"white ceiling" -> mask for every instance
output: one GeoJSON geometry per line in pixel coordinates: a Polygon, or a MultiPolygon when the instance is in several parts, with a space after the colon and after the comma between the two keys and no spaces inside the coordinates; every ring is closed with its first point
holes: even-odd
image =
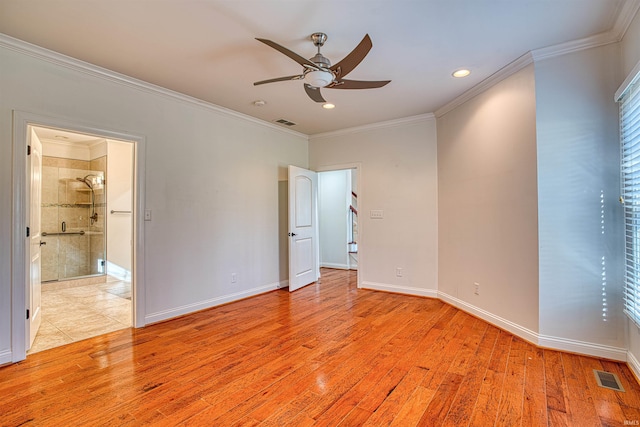
{"type": "Polygon", "coordinates": [[[623,16],[637,10],[637,0],[212,0],[0,0],[0,32],[72,57],[242,113],[270,122],[283,118],[297,124],[291,128],[304,134],[314,134],[434,112],[527,52],[605,33],[618,37],[629,17],[623,16]],[[332,110],[325,110],[307,97],[299,80],[253,86],[254,81],[296,74],[302,70],[299,65],[279,52],[257,41],[256,37],[270,39],[308,58],[316,53],[309,37],[312,32],[325,32],[329,37],[321,52],[335,64],[350,52],[368,32],[374,45],[366,58],[347,78],[358,80],[393,80],[384,88],[365,90],[322,90],[323,97],[337,106],[332,110]],[[453,79],[450,73],[461,67],[471,68],[472,75],[464,79],[453,79]],[[252,104],[256,100],[265,100],[267,105],[258,108],[252,104]]]}

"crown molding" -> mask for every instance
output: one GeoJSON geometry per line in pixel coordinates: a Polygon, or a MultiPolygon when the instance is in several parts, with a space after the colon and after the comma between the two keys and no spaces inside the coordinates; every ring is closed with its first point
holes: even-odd
{"type": "Polygon", "coordinates": [[[484,92],[498,83],[526,67],[534,62],[531,52],[528,52],[488,77],[470,89],[435,111],[435,117],[439,118],[478,95],[484,92]]]}
{"type": "Polygon", "coordinates": [[[627,0],[622,3],[618,10],[614,24],[611,30],[588,37],[530,51],[496,72],[478,84],[435,111],[435,117],[439,118],[513,74],[530,64],[538,61],[564,55],[621,41],[634,18],[640,9],[640,0],[627,0]]]}
{"type": "Polygon", "coordinates": [[[623,2],[619,10],[611,32],[617,42],[622,40],[634,18],[640,9],[640,0],[628,0],[623,2]]]}
{"type": "Polygon", "coordinates": [[[531,51],[532,56],[535,62],[536,61],[557,57],[576,52],[609,44],[619,41],[613,31],[608,31],[581,39],[575,40],[560,44],[538,49],[531,51]]]}
{"type": "Polygon", "coordinates": [[[435,119],[435,116],[432,112],[419,115],[413,116],[365,125],[347,128],[334,131],[314,134],[309,136],[309,140],[341,136],[369,131],[408,125],[435,119]]]}
{"type": "Polygon", "coordinates": [[[0,46],[19,53],[23,54],[94,77],[117,84],[193,105],[230,117],[254,123],[270,129],[308,139],[308,135],[289,129],[283,128],[275,124],[252,117],[193,97],[122,74],[67,56],[33,44],[0,33],[0,46]]]}

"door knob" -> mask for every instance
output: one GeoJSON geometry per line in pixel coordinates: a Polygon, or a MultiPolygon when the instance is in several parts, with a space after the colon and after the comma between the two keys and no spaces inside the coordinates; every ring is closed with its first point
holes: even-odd
{"type": "Polygon", "coordinates": [[[292,237],[298,235],[295,233],[289,233],[289,237],[290,235],[292,237]]]}
{"type": "Polygon", "coordinates": [[[41,246],[46,245],[46,242],[40,241],[39,245],[41,246]]]}

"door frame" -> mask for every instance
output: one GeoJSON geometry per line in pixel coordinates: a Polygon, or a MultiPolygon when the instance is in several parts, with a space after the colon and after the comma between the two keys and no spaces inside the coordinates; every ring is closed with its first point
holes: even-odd
{"type": "MultiPolygon", "coordinates": [[[[356,171],[358,190],[358,210],[362,209],[364,197],[363,196],[364,192],[362,182],[362,162],[356,162],[350,163],[328,165],[321,165],[311,169],[318,173],[331,171],[348,170],[356,169],[356,171]]],[[[356,270],[357,278],[357,287],[362,289],[362,276],[361,271],[364,270],[364,258],[362,250],[365,248],[364,229],[364,222],[359,217],[358,226],[358,236],[359,240],[358,245],[358,265],[356,270]]]]}
{"type": "Polygon", "coordinates": [[[26,288],[29,284],[26,237],[26,229],[29,225],[29,212],[30,192],[28,186],[27,143],[29,126],[55,128],[133,143],[134,152],[133,173],[132,290],[133,326],[137,328],[145,325],[144,225],[145,175],[145,162],[146,142],[143,136],[105,129],[91,124],[80,123],[76,120],[13,110],[12,173],[12,195],[11,302],[11,362],[17,362],[26,358],[26,323],[27,295],[26,288]]]}

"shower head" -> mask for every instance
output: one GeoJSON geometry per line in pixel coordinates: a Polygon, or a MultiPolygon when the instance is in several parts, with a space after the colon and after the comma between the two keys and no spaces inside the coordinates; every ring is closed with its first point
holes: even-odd
{"type": "Polygon", "coordinates": [[[92,174],[88,174],[83,178],[76,178],[77,181],[82,182],[88,187],[93,190],[95,185],[99,185],[103,183],[103,179],[102,176],[92,174]]]}
{"type": "Polygon", "coordinates": [[[85,178],[81,178],[77,177],[76,180],[85,184],[85,185],[91,189],[92,189],[91,183],[87,181],[86,176],[85,178]]]}

